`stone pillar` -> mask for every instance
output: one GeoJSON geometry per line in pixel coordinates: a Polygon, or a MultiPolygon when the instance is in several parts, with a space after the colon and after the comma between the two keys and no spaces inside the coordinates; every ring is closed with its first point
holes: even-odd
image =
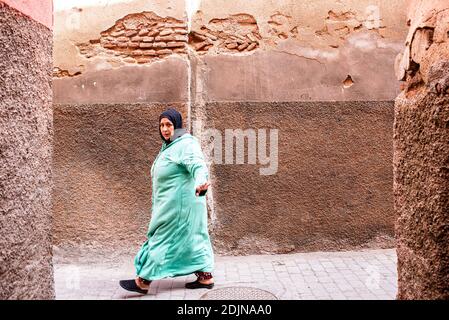
{"type": "Polygon", "coordinates": [[[449,207],[449,2],[444,0],[434,1],[414,1],[410,4],[407,23],[410,27],[404,53],[397,56],[396,71],[399,80],[405,80],[403,90],[397,98],[395,104],[394,143],[394,207],[397,218],[396,229],[398,264],[398,299],[449,299],[449,227],[448,223],[449,207]]]}
{"type": "Polygon", "coordinates": [[[52,133],[52,1],[9,1],[0,1],[0,186],[0,299],[54,299],[51,240],[51,195],[52,179],[51,175],[52,133]]]}

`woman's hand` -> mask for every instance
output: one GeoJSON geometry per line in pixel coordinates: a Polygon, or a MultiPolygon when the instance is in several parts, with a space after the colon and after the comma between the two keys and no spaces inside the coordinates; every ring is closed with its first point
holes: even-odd
{"type": "Polygon", "coordinates": [[[196,196],[199,196],[200,192],[206,190],[207,190],[210,185],[210,184],[211,183],[207,182],[201,185],[196,188],[196,196]]]}

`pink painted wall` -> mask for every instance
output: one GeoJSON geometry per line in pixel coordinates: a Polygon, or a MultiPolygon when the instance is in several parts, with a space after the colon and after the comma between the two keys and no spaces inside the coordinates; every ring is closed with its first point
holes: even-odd
{"type": "Polygon", "coordinates": [[[53,29],[53,0],[0,0],[0,2],[3,2],[30,17],[36,21],[46,26],[50,29],[53,29]]]}

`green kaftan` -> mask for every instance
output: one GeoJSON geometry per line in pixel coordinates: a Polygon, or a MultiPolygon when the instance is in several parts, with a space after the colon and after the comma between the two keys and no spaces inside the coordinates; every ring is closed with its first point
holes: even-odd
{"type": "Polygon", "coordinates": [[[147,239],[135,257],[134,264],[139,277],[150,280],[186,275],[198,271],[211,272],[214,264],[213,252],[208,232],[206,200],[206,196],[195,196],[196,187],[208,181],[208,171],[198,139],[187,133],[185,134],[177,138],[168,145],[164,142],[162,147],[151,168],[152,184],[152,215],[147,234],[147,239]]]}

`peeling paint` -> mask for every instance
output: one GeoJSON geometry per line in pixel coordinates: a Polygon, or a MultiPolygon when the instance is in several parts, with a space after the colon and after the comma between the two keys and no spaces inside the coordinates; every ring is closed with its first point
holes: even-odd
{"type": "MultiPolygon", "coordinates": [[[[214,47],[214,52],[225,52],[230,53],[249,52],[259,48],[259,42],[262,38],[259,32],[259,28],[256,19],[251,15],[244,13],[231,15],[226,18],[216,18],[212,19],[206,24],[200,23],[200,27],[192,30],[189,36],[189,43],[196,52],[205,53],[214,47]]],[[[196,20],[201,20],[201,12],[197,12],[196,20]]]]}
{"type": "Polygon", "coordinates": [[[186,54],[187,36],[187,26],[185,22],[171,17],[162,18],[153,12],[142,12],[129,14],[119,20],[111,27],[101,33],[99,38],[90,40],[86,43],[79,43],[77,46],[79,53],[87,59],[98,57],[106,59],[115,58],[106,62],[110,64],[122,65],[135,63],[142,64],[150,63],[168,56],[172,54],[186,54]]]}

